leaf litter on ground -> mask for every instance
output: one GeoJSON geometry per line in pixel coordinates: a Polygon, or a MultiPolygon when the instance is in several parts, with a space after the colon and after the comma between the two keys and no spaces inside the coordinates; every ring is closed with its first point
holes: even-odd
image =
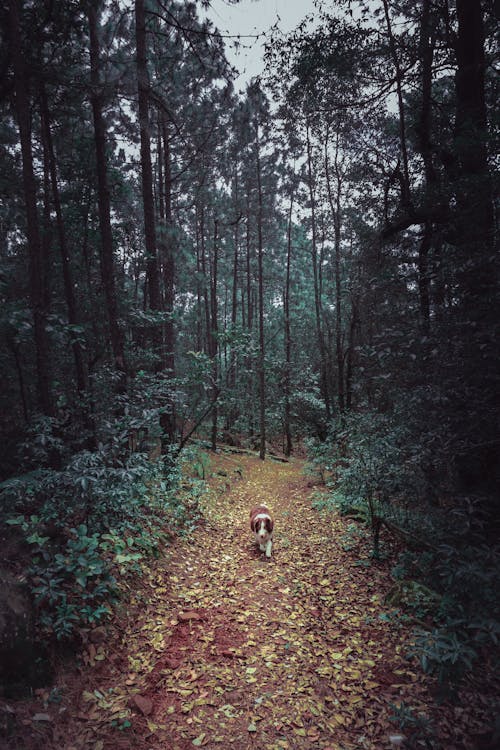
{"type": "MultiPolygon", "coordinates": [[[[142,750],[186,750],[197,747],[342,750],[390,748],[399,728],[390,720],[396,708],[410,707],[412,714],[433,727],[435,748],[473,750],[473,734],[481,732],[487,717],[488,701],[470,693],[459,705],[436,705],[433,695],[434,684],[407,655],[413,642],[410,624],[383,604],[391,583],[389,562],[360,567],[358,558],[370,559],[370,540],[361,536],[355,550],[346,551],[342,540],[347,526],[342,518],[313,509],[301,460],[278,463],[249,456],[220,454],[213,458],[211,489],[203,506],[203,520],[189,537],[178,539],[144,574],[117,620],[114,637],[86,649],[79,677],[61,674],[62,700],[52,721],[36,721],[34,736],[46,750],[104,750],[121,747],[142,750]],[[264,502],[272,508],[277,522],[272,560],[267,560],[254,543],[248,527],[249,507],[264,502]]],[[[38,715],[46,709],[48,691],[39,691],[38,715]]]]}

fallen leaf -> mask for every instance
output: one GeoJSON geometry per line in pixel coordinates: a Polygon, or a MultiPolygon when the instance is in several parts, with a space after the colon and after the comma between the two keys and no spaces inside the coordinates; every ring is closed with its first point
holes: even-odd
{"type": "Polygon", "coordinates": [[[187,621],[198,620],[202,619],[200,614],[192,610],[184,612],[183,611],[179,612],[177,616],[180,621],[187,621]]]}
{"type": "Polygon", "coordinates": [[[151,700],[147,697],[139,695],[134,695],[132,699],[133,703],[143,715],[147,716],[151,714],[153,708],[153,704],[151,700]]]}

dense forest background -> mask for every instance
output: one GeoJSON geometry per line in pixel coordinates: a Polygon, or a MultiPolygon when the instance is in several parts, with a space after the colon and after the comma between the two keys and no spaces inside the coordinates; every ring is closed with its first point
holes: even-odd
{"type": "Polygon", "coordinates": [[[274,29],[268,39],[265,74],[237,95],[221,34],[205,17],[206,4],[168,0],[41,2],[1,2],[0,318],[2,519],[30,546],[29,573],[44,629],[62,638],[105,616],[115,582],[105,563],[110,549],[124,566],[153,551],[165,507],[182,524],[189,513],[173,492],[192,435],[214,448],[221,442],[286,454],[306,448],[310,461],[332,484],[329,503],[372,524],[376,551],[382,527],[420,543],[418,555],[409,546],[405,570],[448,595],[439,637],[426,647],[440,669],[458,631],[457,671],[497,635],[495,541],[499,523],[498,350],[499,284],[495,203],[496,173],[495,3],[491,0],[337,0],[319,5],[313,19],[286,36],[274,29]]]}

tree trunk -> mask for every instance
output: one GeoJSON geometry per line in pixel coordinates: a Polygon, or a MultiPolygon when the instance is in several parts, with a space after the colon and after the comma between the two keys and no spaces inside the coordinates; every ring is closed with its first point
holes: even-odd
{"type": "Polygon", "coordinates": [[[430,332],[430,284],[429,261],[429,253],[432,245],[433,231],[431,221],[426,221],[424,225],[423,234],[420,243],[418,253],[418,278],[419,298],[420,318],[423,336],[428,336],[430,332]]]}
{"type": "Polygon", "coordinates": [[[102,285],[104,289],[113,355],[116,370],[120,374],[119,391],[123,391],[126,386],[126,373],[123,334],[119,327],[115,278],[113,242],[110,213],[110,193],[107,174],[106,139],[106,128],[102,110],[103,106],[103,85],[100,78],[100,48],[98,15],[96,3],[90,2],[88,6],[88,15],[90,42],[91,85],[91,101],[93,114],[96,157],[99,220],[101,239],[100,253],[102,285]]]}
{"type": "Polygon", "coordinates": [[[164,305],[167,318],[165,325],[165,337],[166,367],[171,376],[175,377],[175,331],[173,319],[174,303],[174,290],[175,268],[173,241],[172,187],[171,163],[168,124],[163,116],[162,129],[164,165],[165,205],[165,240],[162,261],[164,292],[164,305]]]}
{"type": "Polygon", "coordinates": [[[263,281],[263,237],[262,233],[263,215],[263,202],[261,178],[260,145],[259,140],[258,127],[257,126],[256,165],[258,196],[258,214],[257,218],[258,240],[258,295],[259,317],[259,412],[260,442],[259,455],[261,460],[265,460],[266,446],[266,431],[265,412],[266,400],[265,377],[265,350],[264,327],[264,304],[263,281]]]}
{"type": "MultiPolygon", "coordinates": [[[[163,363],[169,378],[175,378],[175,331],[173,319],[174,299],[174,282],[175,264],[172,244],[173,238],[172,227],[173,223],[172,214],[172,183],[170,157],[170,147],[168,131],[168,125],[165,120],[165,115],[162,111],[160,117],[158,139],[158,168],[159,182],[158,191],[160,199],[160,214],[162,225],[161,239],[159,246],[164,288],[164,307],[167,317],[164,326],[164,350],[163,363]]],[[[173,398],[169,398],[166,410],[161,419],[161,424],[165,437],[166,443],[170,444],[174,442],[176,429],[175,406],[173,398]]]]}
{"type": "Polygon", "coordinates": [[[248,184],[247,189],[247,205],[246,228],[246,264],[247,308],[247,328],[249,333],[251,333],[253,326],[253,304],[252,285],[251,252],[250,210],[250,187],[248,184]]]}
{"type": "Polygon", "coordinates": [[[18,379],[19,391],[23,410],[23,414],[25,422],[28,423],[29,419],[29,413],[26,389],[25,382],[18,344],[16,342],[14,337],[8,334],[6,337],[6,343],[13,356],[18,379]]]}
{"type": "Polygon", "coordinates": [[[349,328],[349,338],[346,356],[346,408],[349,412],[352,408],[353,382],[354,360],[356,333],[358,322],[357,302],[352,298],[351,305],[351,316],[349,328]]]}
{"type": "Polygon", "coordinates": [[[196,243],[196,268],[197,272],[196,281],[197,306],[196,335],[196,351],[201,351],[204,346],[205,339],[203,334],[204,300],[201,281],[202,275],[202,261],[201,252],[200,229],[200,224],[198,216],[199,210],[197,205],[196,208],[195,221],[196,243]]]}
{"type": "Polygon", "coordinates": [[[74,360],[77,386],[79,392],[84,393],[86,386],[85,368],[82,349],[74,328],[79,325],[79,321],[74,293],[73,276],[62,211],[57,174],[57,167],[52,138],[49,112],[45,84],[41,80],[40,87],[40,100],[41,120],[50,177],[52,196],[56,217],[56,221],[67,310],[69,324],[71,328],[70,337],[74,360]]]}
{"type": "Polygon", "coordinates": [[[290,422],[291,362],[291,339],[290,316],[290,274],[292,242],[292,219],[294,192],[290,194],[290,203],[287,232],[287,250],[285,284],[283,297],[284,307],[284,331],[285,367],[283,383],[284,401],[284,430],[285,440],[284,453],[288,458],[292,451],[292,444],[290,422]]]}
{"type": "MultiPolygon", "coordinates": [[[[158,263],[156,243],[156,228],[154,204],[152,165],[151,156],[149,113],[149,78],[147,64],[146,22],[144,0],[135,0],[136,42],[136,63],[138,98],[138,114],[140,133],[141,178],[143,202],[144,224],[146,259],[146,273],[148,285],[150,310],[157,312],[161,309],[160,277],[158,263]]],[[[157,371],[162,369],[162,341],[161,326],[155,322],[153,337],[153,343],[158,359],[156,367],[157,371]]]]}
{"type": "MultiPolygon", "coordinates": [[[[424,164],[425,184],[425,211],[429,210],[440,198],[438,194],[438,181],[437,174],[434,164],[431,138],[432,122],[432,68],[434,53],[434,41],[432,37],[431,22],[431,0],[422,0],[419,47],[421,71],[421,102],[420,113],[416,128],[418,148],[424,164]]],[[[430,332],[430,283],[429,254],[432,248],[434,232],[433,222],[429,219],[425,223],[419,248],[418,271],[418,279],[421,323],[423,335],[428,336],[430,332]]]]}
{"type": "MultiPolygon", "coordinates": [[[[246,325],[249,338],[252,339],[254,320],[254,294],[252,280],[252,256],[251,233],[251,225],[250,220],[251,216],[250,201],[250,182],[247,183],[246,228],[246,280],[247,302],[247,318],[246,325]]],[[[245,364],[245,370],[247,374],[247,390],[249,402],[249,436],[253,438],[255,422],[254,364],[252,354],[247,354],[245,364]]]]}
{"type": "Polygon", "coordinates": [[[491,182],[488,165],[487,142],[488,136],[485,97],[485,68],[482,9],[479,0],[457,0],[458,33],[456,47],[457,66],[456,81],[457,108],[454,140],[460,176],[457,192],[459,207],[457,214],[458,224],[457,236],[459,245],[464,251],[463,261],[469,261],[461,274],[461,283],[464,293],[464,303],[474,315],[481,310],[484,314],[490,309],[491,295],[496,293],[497,271],[492,258],[494,243],[494,220],[491,182]]]}
{"type": "Polygon", "coordinates": [[[408,157],[406,139],[406,123],[402,87],[403,76],[397,50],[391,22],[388,4],[388,0],[383,0],[384,12],[389,43],[389,47],[393,63],[396,80],[396,88],[398,104],[401,155],[403,168],[402,193],[402,203],[406,208],[411,205],[410,191],[408,157]]]}
{"type": "Polygon", "coordinates": [[[498,451],[498,431],[497,416],[499,408],[498,353],[499,278],[498,273],[498,259],[495,246],[492,188],[488,165],[487,139],[488,135],[485,96],[485,66],[483,17],[480,0],[456,0],[458,26],[456,49],[457,68],[456,77],[456,98],[457,104],[454,143],[458,169],[456,189],[457,209],[455,219],[457,254],[457,277],[462,302],[458,311],[459,334],[462,342],[461,374],[472,397],[468,426],[464,425],[469,439],[470,449],[461,462],[460,469],[466,491],[496,491],[500,482],[498,451]]]}
{"type": "Polygon", "coordinates": [[[16,0],[10,0],[9,9],[12,60],[14,76],[15,105],[21,145],[23,187],[26,212],[27,235],[29,258],[30,299],[33,317],[37,379],[37,394],[39,409],[48,416],[53,412],[52,392],[50,372],[50,358],[49,343],[46,328],[48,310],[47,306],[46,277],[47,270],[42,247],[37,206],[36,185],[33,163],[31,132],[31,117],[28,96],[28,83],[25,70],[20,23],[20,11],[22,4],[16,0]]]}
{"type": "Polygon", "coordinates": [[[217,404],[217,399],[219,394],[218,377],[218,302],[217,294],[218,274],[218,220],[214,219],[213,255],[212,270],[212,276],[210,288],[210,296],[211,324],[209,334],[209,338],[210,354],[212,365],[211,377],[212,381],[212,400],[213,404],[212,413],[211,442],[211,447],[215,452],[217,445],[218,411],[217,404]]]}
{"type": "Polygon", "coordinates": [[[322,395],[325,405],[327,419],[331,418],[331,409],[329,387],[327,373],[327,355],[322,323],[322,310],[320,284],[317,257],[317,237],[316,214],[316,206],[314,190],[314,183],[312,165],[312,153],[309,124],[307,123],[306,127],[307,149],[307,164],[308,186],[311,208],[311,231],[312,235],[311,248],[311,255],[313,271],[315,306],[316,330],[320,355],[320,378],[322,395]]]}
{"type": "MultiPolygon", "coordinates": [[[[234,228],[233,241],[234,245],[231,292],[231,332],[234,338],[236,329],[238,316],[238,297],[239,275],[239,249],[240,239],[239,226],[241,218],[241,213],[238,217],[234,224],[234,228]]],[[[230,349],[229,365],[227,371],[227,385],[231,392],[232,400],[230,408],[226,418],[226,429],[231,430],[234,423],[238,415],[238,408],[236,401],[234,389],[236,385],[237,379],[238,355],[235,342],[233,338],[230,349]]],[[[239,213],[239,190],[238,167],[236,164],[234,179],[234,199],[235,213],[239,213]]]]}
{"type": "Polygon", "coordinates": [[[200,213],[200,233],[201,255],[201,266],[203,282],[203,290],[206,338],[205,339],[205,350],[209,357],[211,356],[211,313],[209,287],[206,258],[205,237],[205,217],[204,208],[202,205],[200,213]]]}
{"type": "Polygon", "coordinates": [[[338,162],[339,154],[339,144],[337,135],[335,154],[336,193],[334,197],[332,192],[328,154],[328,127],[325,142],[325,171],[328,197],[334,224],[334,268],[336,321],[335,322],[335,340],[337,367],[337,398],[339,411],[343,413],[345,406],[345,393],[344,354],[342,336],[342,296],[341,273],[341,203],[342,181],[338,162]]]}

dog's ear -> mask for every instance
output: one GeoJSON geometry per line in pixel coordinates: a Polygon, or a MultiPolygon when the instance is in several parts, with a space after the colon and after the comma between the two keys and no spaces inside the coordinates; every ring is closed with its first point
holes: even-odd
{"type": "Polygon", "coordinates": [[[267,532],[270,533],[272,532],[273,528],[273,523],[271,518],[266,518],[265,520],[265,524],[267,532]]]}

